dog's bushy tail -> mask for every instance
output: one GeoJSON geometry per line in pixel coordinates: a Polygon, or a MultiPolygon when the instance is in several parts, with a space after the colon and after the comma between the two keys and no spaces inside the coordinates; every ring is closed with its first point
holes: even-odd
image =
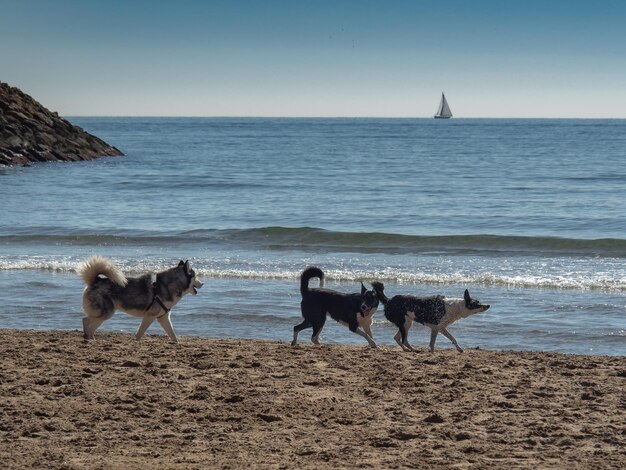
{"type": "Polygon", "coordinates": [[[320,278],[320,288],[324,287],[324,279],[325,275],[321,269],[317,267],[312,266],[307,268],[302,272],[300,282],[300,291],[303,296],[309,292],[309,288],[308,284],[310,279],[315,278],[320,278]]]}
{"type": "Polygon", "coordinates": [[[371,284],[379,300],[383,305],[387,305],[387,304],[389,300],[384,293],[384,284],[381,282],[375,281],[371,283],[371,284]]]}
{"type": "Polygon", "coordinates": [[[83,263],[78,268],[78,273],[86,284],[88,286],[93,285],[99,275],[103,275],[116,284],[124,287],[128,282],[126,278],[119,268],[110,260],[101,256],[93,256],[83,263]]]}

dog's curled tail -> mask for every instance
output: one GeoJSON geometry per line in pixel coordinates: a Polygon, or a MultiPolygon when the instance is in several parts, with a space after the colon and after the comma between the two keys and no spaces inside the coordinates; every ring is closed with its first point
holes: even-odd
{"type": "Polygon", "coordinates": [[[371,283],[371,284],[379,300],[383,305],[387,305],[387,304],[389,300],[384,293],[384,284],[381,282],[375,281],[371,283]]]}
{"type": "Polygon", "coordinates": [[[116,284],[120,286],[125,286],[128,282],[126,278],[119,268],[110,260],[101,256],[93,256],[83,263],[78,268],[78,273],[86,284],[88,286],[93,285],[99,275],[103,275],[116,284]]]}
{"type": "Polygon", "coordinates": [[[321,269],[317,267],[312,266],[307,268],[302,272],[300,282],[300,291],[303,296],[309,292],[309,288],[308,284],[310,279],[315,278],[320,278],[320,288],[324,287],[324,279],[325,275],[321,269]]]}

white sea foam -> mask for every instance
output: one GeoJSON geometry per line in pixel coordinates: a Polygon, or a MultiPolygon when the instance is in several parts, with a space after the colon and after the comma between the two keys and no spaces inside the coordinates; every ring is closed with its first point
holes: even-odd
{"type": "MultiPolygon", "coordinates": [[[[617,292],[626,292],[626,278],[621,273],[593,272],[561,273],[557,272],[513,274],[491,272],[487,270],[475,273],[461,271],[439,272],[433,273],[418,271],[407,271],[403,269],[365,270],[346,269],[325,269],[326,279],[331,282],[345,283],[378,280],[386,283],[418,285],[469,285],[520,288],[543,289],[602,290],[617,292]]],[[[297,281],[302,269],[292,269],[288,267],[272,266],[268,269],[255,263],[252,269],[240,266],[236,267],[212,267],[211,261],[193,263],[198,276],[205,279],[218,278],[231,279],[297,281]]],[[[70,258],[48,259],[41,257],[28,257],[17,259],[0,257],[0,271],[23,270],[45,271],[74,274],[82,260],[70,258]]],[[[115,259],[125,274],[134,275],[165,270],[174,266],[170,260],[135,260],[122,262],[115,259]]]]}

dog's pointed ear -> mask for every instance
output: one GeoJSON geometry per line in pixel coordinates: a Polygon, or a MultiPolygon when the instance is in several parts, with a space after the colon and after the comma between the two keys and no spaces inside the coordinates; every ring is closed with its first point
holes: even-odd
{"type": "Polygon", "coordinates": [[[184,267],[184,271],[187,273],[191,272],[190,271],[190,263],[188,259],[186,262],[185,260],[184,267]]]}
{"type": "Polygon", "coordinates": [[[178,267],[181,267],[185,265],[183,264],[185,264],[183,260],[180,260],[179,265],[178,263],[178,267]]]}
{"type": "Polygon", "coordinates": [[[469,293],[468,289],[465,289],[464,296],[464,298],[466,305],[470,303],[471,299],[471,297],[469,293]]]}
{"type": "Polygon", "coordinates": [[[384,293],[384,286],[383,282],[375,281],[371,283],[374,291],[379,301],[383,302],[385,305],[388,301],[388,299],[384,293]]]}
{"type": "Polygon", "coordinates": [[[361,295],[364,295],[367,291],[367,290],[363,283],[361,281],[361,295]]]}

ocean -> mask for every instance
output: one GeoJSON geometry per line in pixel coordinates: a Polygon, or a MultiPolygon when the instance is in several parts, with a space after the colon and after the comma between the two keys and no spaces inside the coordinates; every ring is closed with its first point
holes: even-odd
{"type": "MultiPolygon", "coordinates": [[[[82,117],[69,120],[122,150],[127,156],[75,163],[42,164],[0,170],[0,328],[81,330],[83,288],[75,267],[94,253],[112,258],[129,275],[162,270],[188,258],[205,284],[197,296],[186,297],[173,309],[173,325],[179,335],[265,339],[291,341],[293,326],[300,322],[299,274],[306,266],[317,265],[327,273],[327,287],[347,292],[359,291],[359,281],[384,281],[388,297],[398,294],[462,296],[464,289],[492,307],[488,312],[455,322],[450,330],[464,348],[612,355],[626,355],[626,120],[404,119],[144,118],[82,117]]],[[[368,344],[346,328],[329,319],[320,338],[325,343],[368,344]]],[[[372,326],[375,339],[383,345],[394,345],[395,328],[384,319],[381,307],[372,326]]],[[[140,320],[119,312],[98,331],[135,332],[140,320]]],[[[430,331],[417,324],[409,334],[413,346],[427,346],[430,331]]],[[[437,348],[453,347],[445,337],[438,337],[437,348]]],[[[164,334],[156,323],[147,333],[164,334]]],[[[299,340],[308,341],[311,330],[304,330],[299,340]]]]}

